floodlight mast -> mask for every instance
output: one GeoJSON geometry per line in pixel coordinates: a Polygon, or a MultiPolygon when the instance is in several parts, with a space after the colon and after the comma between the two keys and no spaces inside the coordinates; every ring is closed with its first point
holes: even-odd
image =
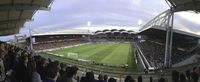
{"type": "Polygon", "coordinates": [[[91,22],[89,21],[87,22],[88,32],[88,41],[90,41],[90,34],[89,27],[91,26],[91,22]]]}

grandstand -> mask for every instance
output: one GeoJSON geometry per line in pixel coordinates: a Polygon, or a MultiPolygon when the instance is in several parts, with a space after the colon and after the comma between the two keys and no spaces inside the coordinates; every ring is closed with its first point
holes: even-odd
{"type": "Polygon", "coordinates": [[[134,31],[130,30],[121,29],[117,30],[119,29],[115,29],[107,30],[109,29],[105,29],[103,30],[98,30],[91,36],[93,40],[98,41],[99,40],[114,41],[121,41],[119,40],[124,41],[129,41],[133,40],[135,33],[134,31]]]}
{"type": "Polygon", "coordinates": [[[29,40],[32,40],[33,46],[34,49],[37,50],[51,49],[52,48],[64,47],[68,45],[74,45],[80,43],[88,42],[89,40],[98,41],[98,40],[105,41],[132,41],[135,34],[134,31],[130,30],[120,29],[110,29],[112,30],[105,29],[101,31],[101,30],[94,31],[94,33],[92,32],[88,32],[88,30],[74,29],[66,29],[61,31],[57,31],[42,33],[33,33],[31,37],[33,39],[27,38],[27,40],[29,43],[29,45],[31,41],[29,40]]]}
{"type": "Polygon", "coordinates": [[[87,69],[92,70],[96,73],[100,72],[103,73],[113,76],[125,75],[130,74],[132,75],[136,73],[137,69],[136,68],[134,54],[132,51],[134,51],[131,40],[132,42],[133,40],[135,35],[134,31],[130,30],[120,29],[108,29],[93,31],[89,32],[88,30],[76,29],[64,29],[66,30],[59,31],[55,31],[43,33],[32,33],[32,36],[31,36],[27,38],[27,42],[30,44],[32,42],[33,49],[37,52],[40,52],[41,56],[46,58],[50,58],[54,60],[60,60],[67,63],[68,64],[77,65],[82,69],[87,69]],[[77,55],[72,57],[71,57],[68,53],[74,53],[77,55]],[[129,65],[127,69],[125,69],[125,65],[129,65]],[[113,59],[112,56],[116,56],[113,59]],[[110,70],[113,69],[112,71],[110,70]]]}
{"type": "MultiPolygon", "coordinates": [[[[144,30],[142,28],[139,34],[142,37],[138,40],[137,44],[138,44],[140,49],[142,50],[148,61],[149,63],[150,61],[151,66],[157,67],[158,68],[162,68],[164,64],[165,55],[165,51],[166,33],[166,29],[161,27],[155,26],[152,27],[144,30]]],[[[171,64],[172,62],[172,67],[181,66],[193,63],[196,63],[193,61],[198,61],[195,58],[190,60],[192,62],[188,62],[183,64],[180,62],[183,62],[191,57],[192,57],[196,54],[198,54],[194,51],[197,50],[199,47],[199,36],[195,34],[190,33],[181,31],[176,29],[173,29],[173,37],[172,42],[173,40],[172,51],[172,59],[171,64]]]]}
{"type": "Polygon", "coordinates": [[[82,30],[70,29],[66,29],[68,30],[61,31],[57,31],[52,33],[52,32],[43,33],[37,34],[32,34],[31,38],[32,38],[31,40],[29,36],[29,38],[27,38],[27,40],[29,43],[30,44],[32,40],[33,45],[33,48],[36,50],[53,49],[52,48],[64,47],[68,45],[74,45],[79,43],[83,43],[87,41],[89,39],[87,38],[89,34],[87,30],[82,30]]]}
{"type": "MultiPolygon", "coordinates": [[[[200,12],[199,3],[200,5],[200,0],[186,0],[182,1],[178,0],[166,0],[170,8],[159,15],[142,27],[137,33],[132,30],[120,29],[112,29],[96,30],[93,32],[86,30],[69,29],[65,30],[35,34],[31,34],[26,40],[30,49],[23,48],[4,42],[0,41],[0,82],[34,82],[34,80],[47,82],[64,82],[68,81],[87,82],[96,82],[96,80],[100,82],[116,82],[116,78],[118,82],[134,82],[138,76],[137,82],[149,82],[149,78],[153,78],[159,82],[199,82],[200,70],[199,62],[200,58],[200,51],[199,40],[200,36],[196,34],[183,31],[173,28],[174,13],[182,11],[191,10],[196,12],[200,12]],[[101,75],[105,75],[105,79],[103,80],[101,75]],[[97,80],[97,74],[99,74],[99,80],[97,80]],[[66,53],[65,55],[58,53],[66,53]],[[111,65],[111,58],[113,59],[111,65]],[[110,61],[104,61],[109,59],[110,61]],[[177,71],[171,71],[173,70],[179,70],[177,71]]],[[[36,11],[41,9],[48,10],[52,1],[53,0],[2,0],[0,3],[0,36],[15,34],[19,32],[19,30],[27,20],[31,20],[33,15],[36,11]]]]}

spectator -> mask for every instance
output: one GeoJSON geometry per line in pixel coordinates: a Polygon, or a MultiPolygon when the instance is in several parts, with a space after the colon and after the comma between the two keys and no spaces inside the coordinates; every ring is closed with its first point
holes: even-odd
{"type": "Polygon", "coordinates": [[[56,61],[53,62],[53,65],[57,66],[59,69],[60,70],[61,69],[60,66],[60,62],[56,60],[56,61]]]}
{"type": "Polygon", "coordinates": [[[4,65],[2,58],[0,58],[0,82],[4,82],[5,78],[6,78],[4,65]]]}
{"type": "Polygon", "coordinates": [[[136,81],[132,78],[128,81],[130,82],[134,82],[136,81]]]}
{"type": "Polygon", "coordinates": [[[66,64],[62,63],[60,63],[61,70],[59,71],[61,76],[66,72],[66,64]]]}
{"type": "Polygon", "coordinates": [[[4,43],[0,42],[0,57],[3,58],[6,54],[5,50],[5,46],[4,43]]]}
{"type": "MultiPolygon", "coordinates": [[[[60,77],[57,82],[78,82],[76,76],[78,69],[76,66],[71,66],[73,67],[68,67],[67,72],[66,70],[65,74],[62,74],[64,75],[60,77]]],[[[84,81],[83,80],[83,82],[84,82],[84,81]]]]}
{"type": "Polygon", "coordinates": [[[198,73],[200,76],[200,65],[198,69],[198,73]]]}
{"type": "Polygon", "coordinates": [[[37,71],[40,75],[42,80],[45,80],[46,79],[45,68],[48,64],[48,62],[45,58],[41,58],[39,55],[38,60],[36,63],[37,63],[37,68],[36,66],[37,71]]]}
{"type": "Polygon", "coordinates": [[[143,81],[142,76],[138,76],[138,80],[137,78],[138,82],[142,82],[143,81]]]}
{"type": "Polygon", "coordinates": [[[19,58],[19,65],[17,66],[16,75],[16,79],[20,82],[27,82],[28,78],[27,80],[27,64],[28,60],[27,56],[23,55],[19,58]]]}
{"type": "Polygon", "coordinates": [[[179,72],[175,70],[173,70],[172,73],[172,82],[179,82],[179,72]]]}
{"type": "Polygon", "coordinates": [[[52,62],[50,63],[45,67],[46,71],[46,73],[45,73],[47,77],[44,81],[45,82],[56,82],[56,81],[59,76],[59,68],[60,67],[56,66],[56,64],[52,62]]]}
{"type": "Polygon", "coordinates": [[[29,61],[27,65],[27,71],[28,75],[27,73],[28,77],[28,81],[31,82],[42,82],[40,75],[36,70],[36,62],[34,61],[29,61]]]}
{"type": "Polygon", "coordinates": [[[187,77],[188,81],[190,81],[190,75],[191,77],[190,72],[190,70],[186,70],[185,73],[187,77]]]}
{"type": "Polygon", "coordinates": [[[150,82],[153,82],[153,78],[151,77],[149,78],[150,82]]]}
{"type": "Polygon", "coordinates": [[[86,74],[85,81],[88,82],[96,82],[95,78],[94,80],[94,76],[93,72],[87,72],[86,74]]]}
{"type": "Polygon", "coordinates": [[[165,82],[165,79],[163,78],[161,78],[157,81],[160,82],[165,82]]]}
{"type": "Polygon", "coordinates": [[[186,82],[186,77],[182,72],[180,75],[180,82],[186,82]]]}
{"type": "Polygon", "coordinates": [[[104,75],[104,82],[107,82],[108,78],[108,76],[106,75],[104,75]]]}
{"type": "Polygon", "coordinates": [[[115,79],[111,77],[108,81],[109,82],[116,82],[116,79],[115,79]]]}
{"type": "Polygon", "coordinates": [[[82,76],[80,80],[80,82],[86,82],[86,77],[82,76]]]}
{"type": "Polygon", "coordinates": [[[130,76],[126,76],[125,81],[123,82],[135,82],[135,80],[130,76]]]}
{"type": "Polygon", "coordinates": [[[75,66],[73,66],[69,68],[67,72],[67,76],[68,80],[67,82],[77,82],[76,73],[77,75],[78,68],[75,66]]]}
{"type": "Polygon", "coordinates": [[[100,74],[99,73],[98,80],[97,82],[104,82],[103,77],[103,76],[104,75],[100,74]]]}
{"type": "Polygon", "coordinates": [[[196,71],[197,67],[195,67],[197,66],[193,67],[193,69],[192,69],[194,73],[196,71]]]}
{"type": "Polygon", "coordinates": [[[198,82],[199,78],[199,77],[198,73],[194,72],[191,73],[191,78],[192,82],[198,82]]]}

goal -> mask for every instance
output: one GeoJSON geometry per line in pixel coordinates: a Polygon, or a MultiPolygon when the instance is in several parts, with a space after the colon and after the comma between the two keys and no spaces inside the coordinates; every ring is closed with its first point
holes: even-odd
{"type": "Polygon", "coordinates": [[[78,59],[78,53],[68,52],[67,55],[67,57],[75,59],[78,59]]]}

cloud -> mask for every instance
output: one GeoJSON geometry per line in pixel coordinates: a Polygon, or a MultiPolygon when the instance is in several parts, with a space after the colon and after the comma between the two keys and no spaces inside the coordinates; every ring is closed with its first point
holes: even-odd
{"type": "Polygon", "coordinates": [[[132,3],[135,4],[140,4],[141,2],[141,0],[132,0],[132,3]]]}
{"type": "Polygon", "coordinates": [[[160,13],[169,8],[164,0],[55,0],[53,3],[50,11],[38,11],[33,17],[34,21],[29,22],[25,24],[25,27],[20,30],[20,33],[28,34],[29,30],[29,27],[30,28],[38,32],[40,32],[56,30],[68,28],[74,28],[82,26],[87,26],[87,22],[91,20],[91,26],[93,25],[97,26],[100,25],[118,26],[131,27],[135,27],[139,28],[138,24],[141,26],[147,23],[150,20],[160,13]],[[140,24],[138,20],[141,20],[141,25],[140,24]]]}
{"type": "MultiPolygon", "coordinates": [[[[135,27],[139,28],[138,25],[142,26],[159,14],[169,8],[165,1],[166,0],[55,0],[53,3],[50,11],[38,11],[33,17],[34,21],[29,22],[25,24],[25,27],[20,30],[20,33],[24,34],[28,34],[28,32],[29,28],[30,28],[38,32],[50,31],[55,30],[70,28],[74,28],[84,26],[82,27],[87,26],[87,22],[89,21],[91,22],[91,26],[101,26],[105,25],[114,26],[135,27]]],[[[175,21],[175,28],[190,32],[199,33],[200,33],[198,29],[200,22],[200,15],[198,14],[194,14],[182,12],[177,14],[175,21]]]]}
{"type": "Polygon", "coordinates": [[[66,0],[55,0],[52,6],[51,11],[40,11],[36,13],[34,17],[34,21],[28,23],[29,26],[33,29],[40,29],[45,28],[51,26],[56,26],[53,28],[57,29],[63,27],[69,28],[73,28],[77,26],[85,26],[87,25],[87,21],[91,21],[93,26],[94,25],[112,25],[117,26],[115,25],[124,26],[137,26],[138,24],[138,20],[142,20],[143,24],[144,24],[153,18],[160,13],[168,8],[165,2],[166,1],[158,0],[125,0],[127,1],[121,0],[66,0]]]}

